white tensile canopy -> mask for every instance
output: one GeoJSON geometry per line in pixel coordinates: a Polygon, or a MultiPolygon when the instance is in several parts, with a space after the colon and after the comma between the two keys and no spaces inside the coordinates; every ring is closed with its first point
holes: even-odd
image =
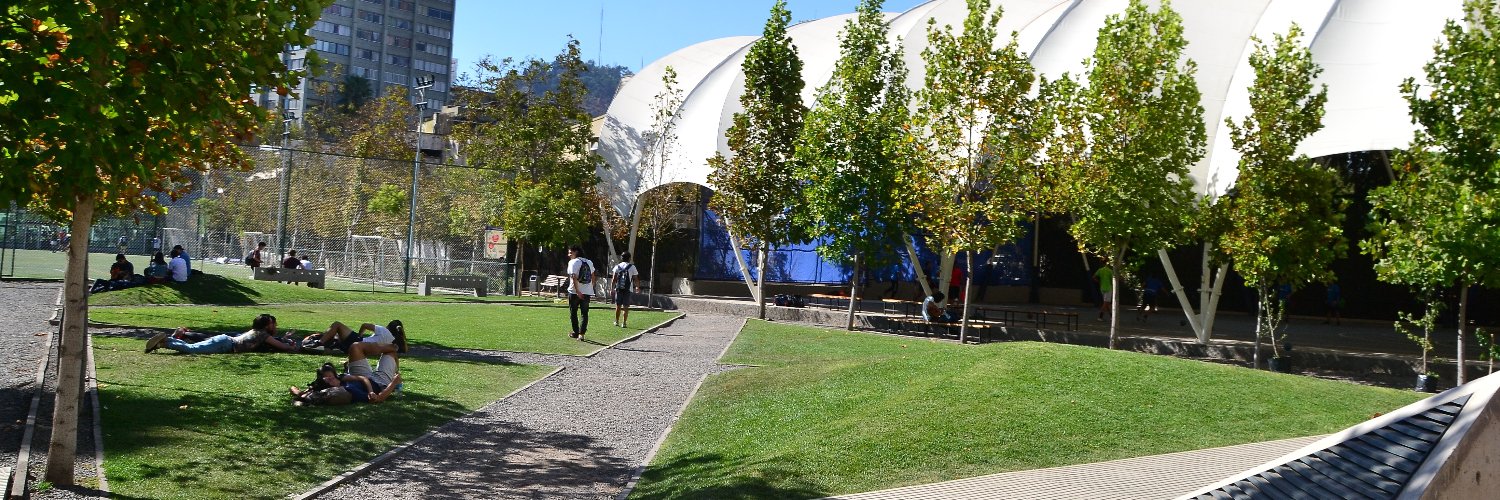
{"type": "MultiPolygon", "coordinates": [[[[1301,26],[1330,93],[1323,128],[1303,143],[1299,151],[1313,157],[1354,151],[1394,149],[1408,144],[1414,128],[1398,85],[1406,77],[1421,77],[1423,64],[1430,59],[1446,19],[1462,19],[1461,0],[1404,1],[1400,0],[1180,0],[1170,5],[1182,15],[1188,45],[1185,56],[1196,62],[1208,139],[1207,155],[1190,170],[1198,194],[1217,197],[1234,183],[1239,155],[1232,149],[1224,122],[1249,114],[1248,88],[1255,78],[1247,61],[1254,48],[1253,36],[1266,41],[1295,22],[1301,26]]],[[[715,154],[729,155],[724,136],[743,90],[741,63],[755,37],[734,37],[698,43],[650,64],[620,89],[607,114],[598,149],[607,164],[598,171],[615,210],[630,216],[640,194],[662,185],[683,181],[708,186],[708,159],[715,154]],[[673,66],[686,98],[676,114],[677,143],[663,161],[648,160],[651,145],[645,143],[652,121],[651,102],[662,89],[661,77],[666,66],[673,66]]],[[[1078,75],[1095,48],[1097,33],[1107,16],[1125,11],[1127,0],[995,0],[1004,13],[1000,25],[1001,33],[1017,32],[1019,44],[1042,76],[1052,80],[1067,72],[1078,75]]],[[[910,73],[908,85],[919,88],[924,74],[921,58],[929,18],[960,31],[968,9],[965,0],[933,0],[891,17],[892,38],[899,38],[910,73]]],[[[788,31],[804,63],[804,102],[812,106],[815,90],[826,82],[839,55],[838,36],[852,13],[794,25],[788,31]]],[[[996,44],[1009,43],[1004,35],[996,44]]]]}

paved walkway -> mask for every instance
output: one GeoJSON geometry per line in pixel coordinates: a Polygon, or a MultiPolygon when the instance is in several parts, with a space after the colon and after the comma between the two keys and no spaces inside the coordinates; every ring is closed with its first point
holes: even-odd
{"type": "Polygon", "coordinates": [[[1190,493],[1282,456],[1315,441],[1323,436],[1308,437],[1069,466],[1013,472],[829,498],[844,500],[962,500],[991,499],[1024,500],[1128,500],[1169,499],[1190,493]]]}
{"type": "MultiPolygon", "coordinates": [[[[435,437],[425,440],[368,475],[325,494],[321,498],[612,498],[618,495],[705,375],[733,368],[715,362],[744,322],[741,318],[690,315],[661,330],[602,351],[590,358],[494,353],[514,362],[560,365],[564,370],[510,397],[483,408],[469,416],[441,427],[435,437]]],[[[607,314],[594,313],[594,320],[607,320],[607,314]]]]}

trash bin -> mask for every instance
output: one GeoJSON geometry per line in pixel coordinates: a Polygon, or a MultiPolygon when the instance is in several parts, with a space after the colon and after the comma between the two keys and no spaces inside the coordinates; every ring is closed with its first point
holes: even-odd
{"type": "Polygon", "coordinates": [[[529,279],[529,289],[530,293],[534,296],[538,294],[539,286],[538,277],[536,274],[532,274],[529,279]]]}

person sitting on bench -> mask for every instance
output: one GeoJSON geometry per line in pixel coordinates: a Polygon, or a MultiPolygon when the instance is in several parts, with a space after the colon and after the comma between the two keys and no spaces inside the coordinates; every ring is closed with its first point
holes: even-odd
{"type": "Polygon", "coordinates": [[[941,291],[935,291],[932,295],[927,297],[922,304],[922,314],[925,321],[933,323],[955,323],[957,319],[952,312],[948,311],[941,305],[946,296],[941,291]]]}

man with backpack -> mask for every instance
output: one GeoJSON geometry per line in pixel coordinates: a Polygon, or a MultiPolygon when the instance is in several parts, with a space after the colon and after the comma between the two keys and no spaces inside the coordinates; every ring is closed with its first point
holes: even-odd
{"type": "Polygon", "coordinates": [[[615,327],[625,327],[628,320],[629,305],[632,291],[639,293],[639,285],[635,283],[639,272],[631,262],[631,252],[622,252],[620,256],[621,262],[615,266],[612,272],[612,279],[615,289],[614,301],[615,307],[615,327]]]}
{"type": "Polygon", "coordinates": [[[581,246],[571,246],[568,251],[569,261],[567,265],[567,271],[569,278],[568,295],[572,332],[570,336],[581,340],[587,332],[589,307],[591,298],[594,294],[594,279],[595,267],[589,259],[583,257],[581,246]],[[580,322],[580,308],[582,317],[580,322]]]}

